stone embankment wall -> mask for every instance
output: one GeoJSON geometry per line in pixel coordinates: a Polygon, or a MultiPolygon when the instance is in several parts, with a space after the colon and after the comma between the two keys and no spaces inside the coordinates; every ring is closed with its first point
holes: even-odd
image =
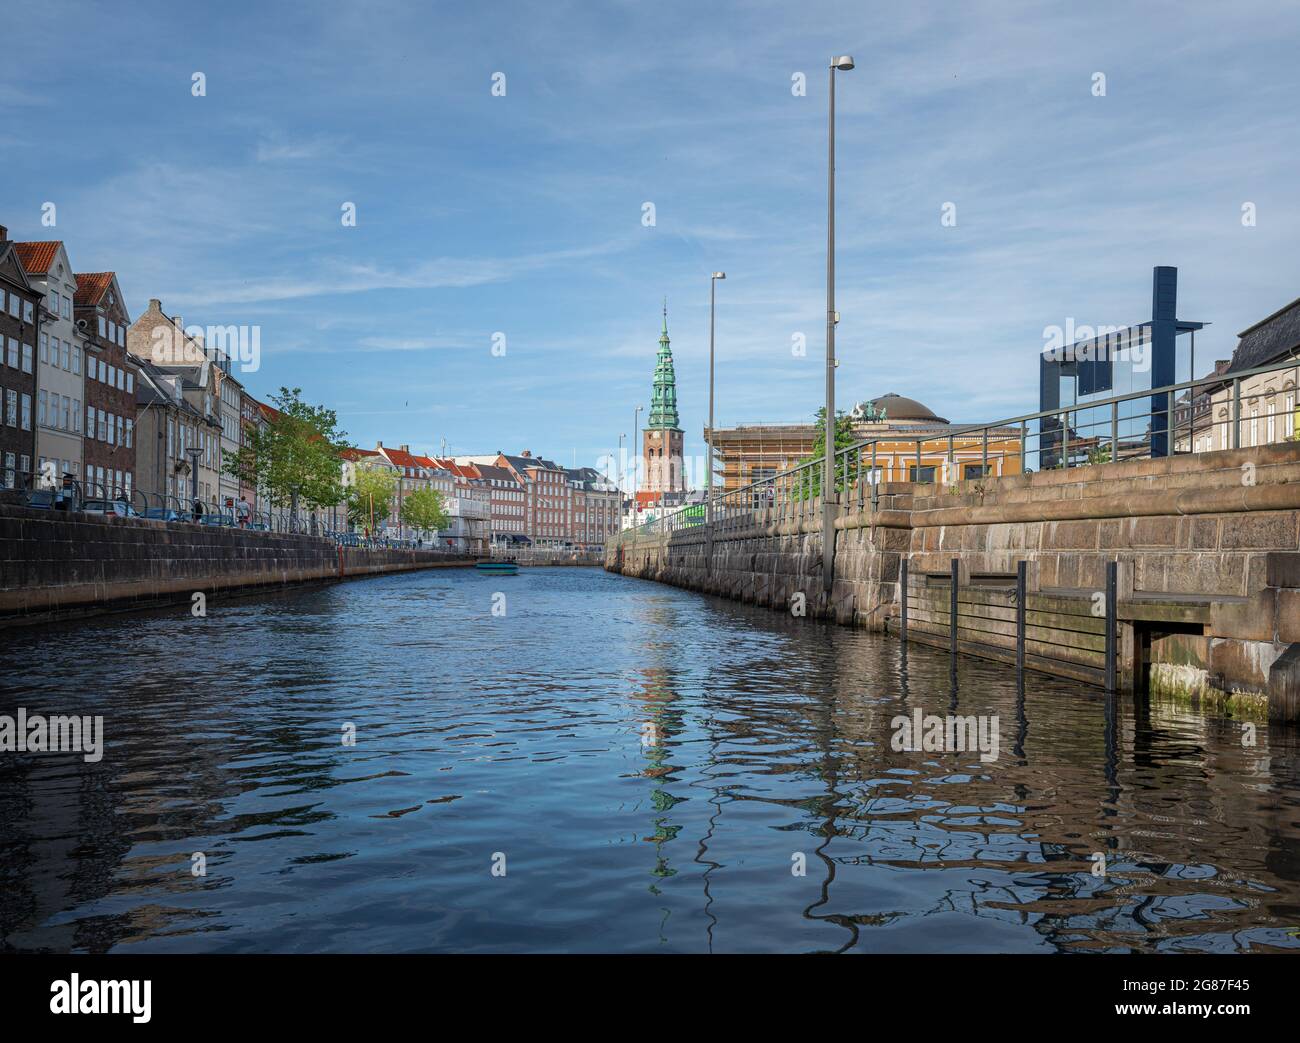
{"type": "Polygon", "coordinates": [[[421,550],[340,548],[331,540],[313,536],[255,532],[186,523],[168,523],[43,510],[0,504],[0,626],[37,622],[189,600],[193,593],[272,587],[418,569],[472,564],[474,558],[421,550]]]}
{"type": "Polygon", "coordinates": [[[1118,562],[1118,670],[1121,687],[1173,690],[1194,697],[1232,700],[1277,716],[1300,716],[1300,667],[1300,623],[1300,444],[1289,444],[961,482],[949,487],[903,483],[880,485],[875,503],[855,490],[837,518],[834,581],[829,595],[823,587],[819,504],[720,519],[711,539],[702,527],[646,536],[607,548],[606,568],[787,611],[800,600],[809,614],[874,629],[897,630],[901,612],[900,565],[907,561],[908,639],[949,647],[952,561],[959,568],[958,650],[1014,662],[1017,563],[1026,561],[1026,666],[1096,684],[1105,679],[1104,598],[1107,563],[1118,562]]]}

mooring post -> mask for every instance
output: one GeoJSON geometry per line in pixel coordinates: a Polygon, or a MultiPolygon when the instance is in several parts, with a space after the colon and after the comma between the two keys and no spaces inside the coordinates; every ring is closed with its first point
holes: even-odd
{"type": "Polygon", "coordinates": [[[1026,598],[1027,576],[1027,563],[1024,559],[1017,564],[1017,599],[1016,622],[1016,668],[1018,676],[1023,676],[1025,657],[1026,619],[1027,613],[1026,598]]]}
{"type": "Polygon", "coordinates": [[[908,560],[905,556],[900,558],[900,638],[905,647],[907,639],[908,613],[908,588],[909,584],[908,573],[908,560]]]}
{"type": "Polygon", "coordinates": [[[950,642],[951,654],[955,657],[957,652],[958,632],[958,609],[959,559],[953,558],[951,564],[950,601],[950,642]]]}
{"type": "Polygon", "coordinates": [[[1107,563],[1106,581],[1105,664],[1105,684],[1107,692],[1114,692],[1116,688],[1116,672],[1118,561],[1113,560],[1107,563]]]}

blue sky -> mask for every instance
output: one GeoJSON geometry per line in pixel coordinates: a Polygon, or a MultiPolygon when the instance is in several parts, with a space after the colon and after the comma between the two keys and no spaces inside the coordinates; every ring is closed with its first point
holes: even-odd
{"type": "Polygon", "coordinates": [[[155,296],[188,323],[261,325],[262,367],[244,380],[263,398],[284,383],[336,409],[353,440],[473,453],[530,449],[568,463],[596,463],[649,400],[662,297],[667,295],[688,456],[700,453],[706,409],[709,272],[726,269],[718,310],[717,422],[806,419],[822,401],[824,339],[826,68],[831,53],[853,53],[859,66],[838,80],[838,289],[841,404],[896,390],[957,421],[990,420],[1037,408],[1036,354],[1049,324],[1123,324],[1149,315],[1152,265],[1180,267],[1180,316],[1214,323],[1198,341],[1198,358],[1228,357],[1239,330],[1299,296],[1295,99],[1300,96],[1300,10],[1294,3],[624,3],[86,4],[53,1],[6,25],[11,60],[0,66],[0,220],[15,238],[63,238],[79,271],[116,270],[134,316],[155,296]],[[57,228],[40,227],[41,203],[57,203],[57,228]],[[341,225],[343,202],[357,204],[357,227],[341,225]],[[191,96],[193,72],[206,74],[206,97],[191,96]],[[956,227],[941,226],[943,203],[956,204],[956,227]],[[806,97],[791,93],[793,74],[807,74],[806,97]],[[1241,224],[1244,202],[1256,204],[1256,227],[1241,224]],[[656,225],[642,226],[642,203],[655,203],[656,225]],[[493,73],[505,73],[505,97],[491,95],[493,73]],[[505,356],[491,354],[494,332],[506,333],[505,356]],[[1093,96],[1093,73],[1106,74],[1106,96],[1093,96]],[[790,352],[797,333],[807,336],[807,357],[790,352]]]}

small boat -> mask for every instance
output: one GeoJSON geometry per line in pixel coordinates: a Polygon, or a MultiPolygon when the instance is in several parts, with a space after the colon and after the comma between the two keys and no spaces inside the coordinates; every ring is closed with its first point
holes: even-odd
{"type": "Polygon", "coordinates": [[[508,575],[516,575],[519,567],[515,560],[494,560],[492,561],[483,561],[476,563],[475,567],[478,571],[489,574],[508,575]]]}

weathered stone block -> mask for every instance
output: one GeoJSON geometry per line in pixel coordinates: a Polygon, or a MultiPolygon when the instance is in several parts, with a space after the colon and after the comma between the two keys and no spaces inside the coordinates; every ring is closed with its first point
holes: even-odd
{"type": "Polygon", "coordinates": [[[1240,513],[1221,516],[1220,547],[1224,549],[1262,549],[1295,550],[1300,549],[1300,536],[1297,532],[1297,516],[1295,512],[1268,512],[1264,513],[1240,513]]]}

